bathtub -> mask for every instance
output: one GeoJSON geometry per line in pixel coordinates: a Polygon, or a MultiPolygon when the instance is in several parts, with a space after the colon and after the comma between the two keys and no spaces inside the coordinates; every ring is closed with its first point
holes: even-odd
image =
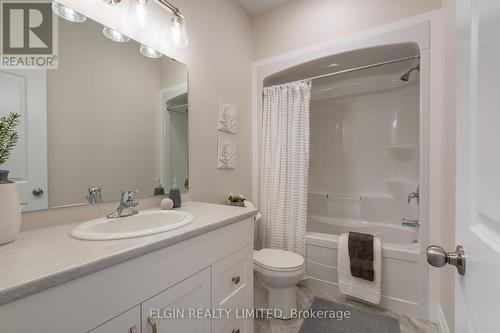
{"type": "Polygon", "coordinates": [[[306,258],[307,268],[307,278],[305,282],[308,286],[332,293],[338,293],[338,274],[337,270],[338,254],[338,239],[340,234],[352,231],[368,233],[380,238],[382,242],[382,294],[380,306],[395,311],[417,317],[425,317],[422,294],[423,286],[422,274],[423,265],[417,231],[397,225],[318,216],[308,216],[307,227],[307,254],[306,258]]]}

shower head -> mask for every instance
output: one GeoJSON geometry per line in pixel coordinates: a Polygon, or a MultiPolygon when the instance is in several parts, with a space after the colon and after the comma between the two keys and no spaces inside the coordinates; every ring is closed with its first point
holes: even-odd
{"type": "Polygon", "coordinates": [[[420,64],[416,65],[418,66],[412,68],[405,73],[400,77],[401,80],[406,82],[409,81],[410,77],[410,74],[414,71],[419,71],[420,69],[420,64]]]}

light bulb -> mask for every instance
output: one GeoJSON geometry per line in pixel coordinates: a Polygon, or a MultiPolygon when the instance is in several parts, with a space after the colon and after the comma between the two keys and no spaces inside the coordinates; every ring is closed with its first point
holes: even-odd
{"type": "Polygon", "coordinates": [[[52,5],[52,11],[58,16],[66,20],[71,22],[75,22],[79,23],[87,21],[87,17],[70,8],[63,5],[53,0],[52,5]]]}
{"type": "Polygon", "coordinates": [[[175,14],[172,16],[171,23],[171,33],[174,46],[174,47],[179,48],[183,48],[188,46],[188,39],[186,25],[184,18],[178,15],[179,14],[175,14]]]}
{"type": "Polygon", "coordinates": [[[109,39],[116,42],[124,43],[130,41],[130,38],[127,36],[109,27],[105,26],[103,29],[103,34],[109,39]]]}
{"type": "Polygon", "coordinates": [[[149,5],[149,0],[139,0],[135,1],[130,1],[127,16],[127,20],[133,25],[137,25],[141,29],[145,30],[150,28],[152,20],[152,14],[151,9],[149,5]]]}
{"type": "Polygon", "coordinates": [[[158,51],[153,48],[143,44],[141,44],[140,51],[141,54],[149,58],[158,59],[162,57],[162,53],[158,51]]]}

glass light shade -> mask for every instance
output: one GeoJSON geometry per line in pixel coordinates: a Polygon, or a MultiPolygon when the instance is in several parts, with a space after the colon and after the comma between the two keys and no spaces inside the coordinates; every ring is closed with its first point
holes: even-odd
{"type": "Polygon", "coordinates": [[[180,16],[175,14],[172,16],[171,23],[171,33],[174,47],[179,48],[183,48],[188,46],[188,38],[185,20],[180,16]]]}
{"type": "Polygon", "coordinates": [[[120,0],[102,0],[106,3],[110,5],[115,5],[120,3],[122,1],[120,0]]]}
{"type": "Polygon", "coordinates": [[[67,7],[53,0],[52,5],[52,11],[58,16],[68,21],[75,22],[79,23],[87,21],[87,17],[70,8],[67,7]]]}
{"type": "Polygon", "coordinates": [[[134,0],[129,2],[129,6],[127,15],[127,19],[131,25],[135,25],[141,29],[146,30],[150,28],[153,20],[152,9],[150,5],[149,6],[149,1],[141,0],[134,0]]]}
{"type": "Polygon", "coordinates": [[[162,57],[163,55],[162,53],[158,51],[153,48],[143,44],[141,44],[140,51],[141,54],[149,58],[158,59],[162,57]]]}
{"type": "Polygon", "coordinates": [[[130,38],[123,34],[111,28],[105,26],[103,29],[103,34],[109,39],[116,42],[124,43],[130,41],[130,38]]]}

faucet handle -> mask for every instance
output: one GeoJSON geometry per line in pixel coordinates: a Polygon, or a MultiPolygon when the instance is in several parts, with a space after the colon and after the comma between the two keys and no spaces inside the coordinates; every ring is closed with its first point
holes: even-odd
{"type": "Polygon", "coordinates": [[[130,201],[135,199],[135,195],[139,192],[137,190],[129,191],[127,191],[121,190],[121,194],[122,202],[130,201]]]}

